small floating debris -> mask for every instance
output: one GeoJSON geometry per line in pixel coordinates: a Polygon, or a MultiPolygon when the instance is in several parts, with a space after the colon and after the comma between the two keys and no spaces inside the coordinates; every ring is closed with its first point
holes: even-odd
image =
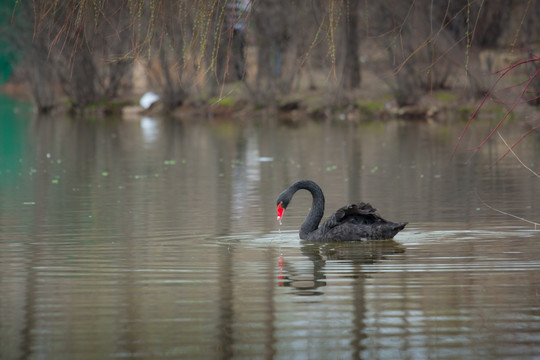
{"type": "Polygon", "coordinates": [[[36,202],[32,201],[27,201],[29,202],[23,202],[23,205],[36,205],[36,202]]]}
{"type": "Polygon", "coordinates": [[[275,159],[272,157],[266,157],[262,156],[264,157],[259,157],[258,160],[260,162],[271,162],[275,159]]]}
{"type": "Polygon", "coordinates": [[[328,172],[329,172],[333,171],[337,169],[337,165],[332,165],[328,166],[324,169],[328,172]]]}

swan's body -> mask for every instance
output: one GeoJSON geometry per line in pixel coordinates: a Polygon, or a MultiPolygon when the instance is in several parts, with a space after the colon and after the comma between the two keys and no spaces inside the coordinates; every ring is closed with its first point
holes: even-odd
{"type": "Polygon", "coordinates": [[[406,222],[400,223],[395,223],[387,221],[378,215],[373,207],[369,204],[362,202],[345,206],[339,209],[333,214],[319,227],[319,224],[323,216],[325,202],[323,193],[320,187],[312,181],[308,180],[302,180],[293,184],[279,195],[277,199],[278,215],[278,220],[281,220],[283,212],[287,207],[293,196],[298,190],[303,189],[307,190],[312,194],[313,200],[311,210],[301,226],[299,234],[301,239],[311,241],[321,241],[325,242],[342,241],[379,240],[392,238],[408,224],[406,222]]]}

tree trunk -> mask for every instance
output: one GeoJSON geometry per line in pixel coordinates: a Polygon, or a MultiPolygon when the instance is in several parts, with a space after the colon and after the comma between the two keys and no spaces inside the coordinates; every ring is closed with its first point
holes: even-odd
{"type": "Polygon", "coordinates": [[[345,20],[345,37],[344,35],[345,43],[344,45],[345,51],[342,79],[343,87],[348,90],[358,88],[360,87],[361,79],[361,70],[359,58],[359,46],[358,21],[358,9],[359,1],[350,1],[348,4],[348,12],[347,17],[345,20]]]}

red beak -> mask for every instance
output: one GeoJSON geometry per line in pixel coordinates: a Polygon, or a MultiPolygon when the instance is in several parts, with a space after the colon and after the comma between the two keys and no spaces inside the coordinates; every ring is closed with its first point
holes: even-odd
{"type": "Polygon", "coordinates": [[[281,204],[282,203],[278,204],[277,209],[277,220],[280,221],[282,219],[283,215],[285,209],[283,208],[282,208],[281,204]]]}

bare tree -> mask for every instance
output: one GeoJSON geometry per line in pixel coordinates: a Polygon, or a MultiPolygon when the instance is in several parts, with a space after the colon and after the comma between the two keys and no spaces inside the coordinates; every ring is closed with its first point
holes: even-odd
{"type": "Polygon", "coordinates": [[[13,29],[18,32],[15,42],[22,53],[26,54],[25,70],[34,100],[38,104],[39,111],[44,111],[54,105],[53,95],[58,83],[69,100],[73,109],[82,109],[90,105],[116,97],[131,70],[131,60],[125,57],[131,46],[129,39],[128,18],[122,17],[118,11],[123,2],[119,0],[95,3],[95,7],[72,8],[70,3],[58,2],[51,3],[35,1],[31,2],[21,2],[16,10],[13,29]],[[35,17],[27,17],[31,13],[35,17]]]}
{"type": "MultiPolygon", "coordinates": [[[[7,44],[2,50],[16,53],[21,57],[19,65],[16,70],[19,74],[21,78],[26,79],[27,83],[28,92],[39,112],[47,112],[53,109],[58,103],[57,78],[54,70],[48,61],[44,61],[44,54],[48,54],[49,49],[46,43],[46,35],[40,32],[34,33],[34,22],[32,18],[27,16],[17,16],[12,23],[2,25],[3,41],[7,44]]],[[[27,11],[31,10],[30,4],[21,2],[20,7],[27,11]]],[[[2,11],[7,11],[7,8],[3,8],[2,11]]]]}

